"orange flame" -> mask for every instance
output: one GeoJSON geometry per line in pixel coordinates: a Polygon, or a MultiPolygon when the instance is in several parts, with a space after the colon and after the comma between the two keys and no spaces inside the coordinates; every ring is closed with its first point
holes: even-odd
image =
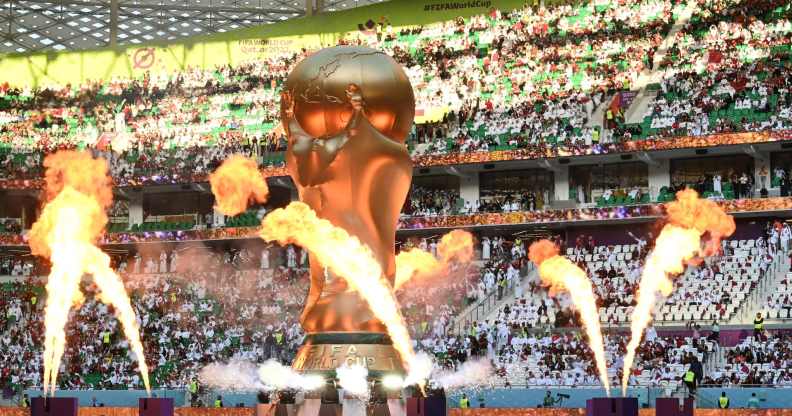
{"type": "Polygon", "coordinates": [[[533,243],[529,246],[528,255],[530,261],[539,266],[546,260],[559,255],[559,249],[557,245],[548,240],[540,240],[533,243]]]}
{"type": "Polygon", "coordinates": [[[395,261],[396,267],[396,273],[394,283],[394,288],[398,289],[415,277],[420,275],[424,277],[428,275],[434,275],[443,269],[443,267],[438,259],[428,252],[417,248],[413,248],[408,250],[400,252],[396,257],[395,261]]]}
{"type": "Polygon", "coordinates": [[[654,249],[647,259],[643,271],[639,287],[637,303],[631,317],[631,337],[624,360],[622,379],[622,392],[626,393],[631,368],[644,331],[651,321],[658,293],[666,298],[673,291],[673,283],[670,277],[683,273],[686,265],[695,260],[697,256],[709,256],[717,253],[720,248],[720,240],[731,235],[735,230],[734,219],[712,201],[700,198],[694,190],[687,189],[677,193],[677,200],[667,204],[667,223],[656,240],[654,249]],[[702,237],[706,234],[710,235],[702,248],[702,237]]]}
{"type": "Polygon", "coordinates": [[[376,317],[383,322],[405,367],[408,368],[415,356],[409,334],[390,283],[385,279],[382,269],[369,248],[345,230],[335,226],[327,220],[319,218],[309,206],[301,202],[292,202],[287,207],[274,210],[263,219],[260,237],[267,241],[277,241],[281,244],[297,244],[312,252],[321,264],[327,267],[335,274],[345,279],[351,289],[360,294],[376,317]]]}
{"type": "MultiPolygon", "coordinates": [[[[112,204],[112,185],[106,161],[102,159],[94,159],[87,153],[71,151],[61,151],[44,159],[45,177],[44,201],[48,204],[59,196],[66,188],[83,195],[93,200],[84,216],[74,213],[80,218],[74,218],[75,221],[82,221],[81,226],[85,230],[75,234],[73,238],[80,238],[84,243],[93,244],[101,234],[108,220],[105,210],[112,204]]],[[[55,215],[47,216],[42,214],[31,230],[29,242],[33,254],[45,257],[50,257],[50,238],[56,227],[61,227],[65,225],[54,221],[59,218],[55,215]]]]}
{"type": "Polygon", "coordinates": [[[410,280],[427,280],[447,273],[450,262],[469,263],[473,258],[473,235],[463,230],[453,230],[442,237],[437,249],[439,259],[434,257],[431,253],[415,248],[399,253],[396,257],[396,274],[394,288],[398,289],[410,280]]]}
{"type": "Polygon", "coordinates": [[[256,162],[246,157],[239,155],[234,155],[225,160],[209,177],[211,189],[216,199],[215,209],[228,216],[234,216],[244,212],[247,208],[250,200],[262,203],[267,201],[269,190],[266,181],[258,170],[256,162]]]}
{"type": "Polygon", "coordinates": [[[604,343],[601,330],[596,300],[591,281],[585,272],[565,257],[559,255],[558,247],[549,240],[540,240],[532,244],[529,248],[529,259],[539,267],[539,274],[543,285],[548,286],[551,297],[561,293],[569,293],[571,300],[580,314],[581,320],[589,341],[589,346],[593,352],[600,379],[608,395],[610,395],[610,383],[607,372],[607,364],[604,351],[604,343]]]}
{"type": "Polygon", "coordinates": [[[135,315],[121,280],[110,267],[110,258],[94,244],[107,223],[105,209],[112,203],[112,192],[107,163],[102,159],[94,159],[87,153],[64,151],[49,156],[45,159],[46,175],[45,204],[40,217],[31,229],[30,246],[33,254],[51,258],[52,268],[46,287],[48,295],[45,312],[44,391],[50,390],[54,393],[59,368],[65,347],[65,327],[71,307],[80,305],[84,298],[78,286],[84,274],[92,274],[100,290],[99,299],[114,306],[117,318],[121,321],[124,331],[137,358],[146,389],[150,390],[147,367],[135,315]]]}
{"type": "Polygon", "coordinates": [[[473,237],[471,233],[463,230],[453,230],[442,237],[437,249],[439,257],[447,261],[455,260],[462,263],[471,261],[473,256],[473,237]]]}
{"type": "Polygon", "coordinates": [[[711,256],[718,253],[721,249],[720,240],[734,233],[736,227],[733,216],[726,214],[716,202],[706,199],[700,199],[697,192],[691,189],[686,189],[677,193],[677,199],[666,206],[668,221],[672,224],[682,228],[698,230],[701,235],[708,233],[710,238],[706,242],[705,250],[701,253],[705,256],[711,256]]]}

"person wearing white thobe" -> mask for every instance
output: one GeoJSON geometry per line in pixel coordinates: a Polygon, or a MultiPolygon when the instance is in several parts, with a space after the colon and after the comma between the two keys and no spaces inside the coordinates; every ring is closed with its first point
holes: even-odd
{"type": "Polygon", "coordinates": [[[295,268],[297,264],[296,253],[294,247],[290,244],[287,249],[287,267],[290,268],[295,268]]]}
{"type": "Polygon", "coordinates": [[[159,273],[166,273],[168,272],[167,267],[167,255],[163,250],[160,255],[159,269],[159,273]]]}
{"type": "Polygon", "coordinates": [[[300,262],[300,266],[302,267],[307,266],[308,262],[308,251],[305,249],[301,249],[300,262]]]}
{"type": "Polygon", "coordinates": [[[781,246],[784,253],[789,253],[789,243],[792,238],[792,231],[786,223],[782,228],[780,238],[781,242],[781,246]]]}
{"type": "Polygon", "coordinates": [[[260,269],[264,270],[265,269],[269,269],[270,267],[270,254],[269,249],[270,248],[266,247],[262,250],[261,254],[260,263],[260,269]]]}
{"type": "Polygon", "coordinates": [[[171,256],[170,271],[172,272],[176,272],[178,267],[178,256],[177,252],[174,251],[172,255],[171,256]]]}

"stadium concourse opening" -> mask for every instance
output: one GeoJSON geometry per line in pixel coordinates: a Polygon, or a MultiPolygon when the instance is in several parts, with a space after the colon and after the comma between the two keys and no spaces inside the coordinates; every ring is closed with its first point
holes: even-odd
{"type": "Polygon", "coordinates": [[[0,415],[279,415],[283,413],[365,415],[551,415],[788,414],[792,410],[792,3],[778,0],[479,0],[196,2],[19,0],[3,6],[0,17],[0,125],[0,415]]]}

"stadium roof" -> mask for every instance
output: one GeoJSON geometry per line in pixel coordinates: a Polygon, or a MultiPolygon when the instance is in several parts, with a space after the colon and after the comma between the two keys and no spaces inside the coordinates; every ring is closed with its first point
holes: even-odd
{"type": "Polygon", "coordinates": [[[382,2],[386,0],[0,0],[0,53],[23,53],[47,50],[79,50],[177,40],[185,37],[224,32],[241,28],[273,23],[313,14],[337,11],[382,2]]]}

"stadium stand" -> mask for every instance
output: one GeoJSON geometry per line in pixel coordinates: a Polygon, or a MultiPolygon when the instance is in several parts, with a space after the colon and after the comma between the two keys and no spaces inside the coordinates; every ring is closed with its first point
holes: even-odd
{"type": "MultiPolygon", "coordinates": [[[[380,24],[380,36],[345,36],[339,44],[363,43],[384,51],[404,66],[413,86],[423,122],[416,124],[407,142],[417,168],[432,171],[417,175],[400,219],[398,251],[418,247],[436,254],[438,233],[449,228],[473,228],[479,238],[475,262],[451,265],[444,285],[408,286],[397,294],[417,348],[429,353],[448,369],[482,356],[498,367],[490,388],[599,386],[593,359],[580,332],[578,316],[563,299],[549,297],[525,252],[536,236],[556,235],[564,254],[588,273],[595,288],[612,382],[618,385],[629,323],[641,270],[653,239],[636,228],[620,243],[594,244],[594,237],[563,242],[560,236],[575,226],[655,221],[680,189],[693,188],[731,212],[774,223],[761,234],[752,224],[740,223],[740,235],[724,242],[722,254],[691,266],[674,281],[674,291],[659,308],[640,348],[629,384],[681,393],[683,376],[694,359],[706,365],[705,386],[792,386],[790,335],[785,329],[750,336],[739,326],[727,340],[702,335],[698,322],[748,326],[755,310],[781,326],[792,317],[792,274],[786,271],[792,232],[782,221],[792,209],[789,193],[790,163],[773,161],[786,143],[758,150],[746,145],[787,140],[792,124],[792,9],[789,2],[770,0],[644,0],[590,1],[569,5],[492,10],[470,17],[402,27],[380,24]],[[629,180],[586,190],[572,179],[571,167],[623,163],[630,159],[649,166],[629,180]],[[694,153],[668,153],[656,160],[655,153],[692,148],[754,158],[757,164],[711,163],[709,171],[675,172],[668,160],[694,157],[694,153]],[[514,167],[524,170],[486,185],[479,173],[506,170],[514,167]],[[460,178],[452,185],[431,178],[442,175],[460,178]],[[475,175],[472,187],[459,183],[475,175]]],[[[270,181],[285,180],[284,155],[286,140],[278,124],[281,88],[288,72],[309,51],[292,50],[279,56],[248,62],[59,85],[0,85],[0,202],[14,191],[28,192],[41,186],[44,156],[60,149],[87,149],[108,160],[118,195],[153,189],[184,190],[164,185],[204,185],[207,175],[232,153],[253,157],[270,181]]],[[[139,317],[155,387],[184,390],[205,364],[239,359],[261,362],[271,357],[289,364],[304,336],[298,320],[308,286],[306,254],[295,246],[262,248],[251,243],[263,214],[278,203],[228,218],[208,212],[212,204],[175,215],[158,215],[139,201],[115,201],[101,245],[127,254],[113,254],[114,266],[124,278],[139,317]]],[[[0,214],[0,385],[16,393],[42,385],[41,340],[47,264],[23,251],[36,203],[28,211],[0,214]]],[[[79,390],[143,388],[112,311],[95,299],[96,287],[83,285],[88,297],[67,330],[69,341],[59,388],[79,390]]]]}
{"type": "Polygon", "coordinates": [[[792,290],[790,290],[789,280],[791,276],[788,273],[785,278],[776,286],[777,290],[775,291],[768,297],[765,311],[767,316],[771,319],[790,319],[790,309],[792,309],[792,301],[790,298],[790,294],[792,294],[792,290]]]}
{"type": "Polygon", "coordinates": [[[769,385],[788,386],[791,382],[789,371],[789,361],[792,357],[789,350],[786,346],[789,340],[789,335],[778,334],[766,337],[762,335],[758,336],[749,336],[742,340],[740,344],[730,349],[725,353],[727,364],[722,369],[713,373],[712,378],[713,384],[720,385],[737,384],[752,385],[769,385]]]}
{"type": "MultiPolygon", "coordinates": [[[[288,363],[303,338],[297,319],[307,285],[305,257],[300,249],[290,246],[284,249],[269,248],[258,253],[252,249],[212,250],[189,248],[131,256],[114,256],[113,263],[125,277],[145,334],[159,334],[145,338],[156,386],[163,388],[185,388],[205,363],[235,358],[259,361],[274,356],[288,363]],[[277,299],[275,304],[260,299],[277,299]]],[[[599,386],[592,358],[578,332],[556,332],[552,328],[574,327],[574,315],[560,300],[549,298],[532,271],[525,275],[515,266],[524,265],[526,240],[495,236],[481,238],[478,262],[482,269],[454,268],[452,284],[404,290],[399,296],[418,347],[433,354],[442,365],[453,367],[474,357],[489,357],[499,369],[491,387],[599,386]],[[468,306],[493,293],[503,302],[487,319],[465,323],[462,333],[454,333],[454,323],[468,306]],[[501,280],[510,290],[498,294],[501,280]]],[[[776,368],[773,377],[747,377],[741,361],[747,347],[755,347],[750,337],[735,348],[722,351],[717,340],[703,337],[697,329],[692,335],[658,336],[656,329],[650,329],[639,352],[639,360],[631,379],[631,385],[660,387],[671,392],[681,388],[681,377],[692,357],[704,363],[723,355],[722,365],[710,367],[711,384],[737,384],[782,385],[785,375],[782,356],[773,361],[755,361],[763,371],[776,368]]],[[[83,288],[90,296],[69,328],[70,340],[66,363],[75,375],[61,379],[61,389],[112,389],[124,386],[140,386],[137,372],[114,320],[102,318],[112,312],[92,298],[93,287],[83,288]]],[[[27,329],[41,325],[44,288],[32,270],[47,271],[30,260],[4,258],[2,273],[16,275],[2,285],[4,316],[0,317],[6,361],[25,371],[5,372],[4,383],[17,389],[37,386],[40,381],[39,344],[27,329]]],[[[743,284],[747,294],[756,288],[747,284],[743,274],[729,273],[733,268],[748,267],[753,256],[762,257],[767,245],[760,239],[726,241],[726,256],[712,260],[707,266],[724,274],[717,284],[736,290],[743,284]]],[[[640,262],[649,248],[644,236],[632,244],[602,246],[582,237],[564,251],[583,264],[640,262]]],[[[663,316],[658,325],[710,320],[700,298],[689,298],[695,285],[714,280],[696,280],[691,272],[678,279],[675,294],[668,300],[675,312],[663,316]]],[[[600,297],[601,316],[609,317],[614,300],[625,294],[607,276],[600,278],[591,272],[600,297]]],[[[620,376],[616,360],[625,346],[624,336],[608,335],[606,349],[614,383],[620,376]]],[[[438,240],[411,238],[404,242],[402,250],[415,246],[434,253],[438,240]]],[[[726,323],[733,307],[727,306],[717,318],[726,323]]],[[[610,319],[617,326],[626,322],[610,319]]]]}
{"type": "MultiPolygon", "coordinates": [[[[706,74],[675,73],[661,83],[663,95],[654,100],[635,138],[630,132],[634,126],[623,124],[624,134],[607,136],[588,125],[595,107],[636,83],[680,9],[669,1],[629,2],[622,4],[566,6],[536,11],[528,7],[510,12],[495,10],[489,15],[419,27],[405,32],[387,34],[382,42],[374,43],[405,65],[418,93],[418,107],[447,108],[446,122],[415,130],[415,140],[432,141],[435,152],[468,152],[558,146],[590,148],[602,143],[660,136],[698,135],[738,131],[731,122],[740,121],[742,131],[789,128],[788,88],[782,65],[789,59],[789,22],[783,9],[769,11],[767,24],[760,20],[741,30],[756,34],[751,46],[732,42],[721,50],[697,47],[697,52],[685,53],[690,45],[710,42],[717,45],[725,39],[709,39],[697,14],[675,38],[680,39],[664,63],[677,62],[677,48],[683,60],[673,71],[701,64],[707,60],[694,55],[704,50],[720,57],[706,74]],[[674,119],[681,114],[686,118],[692,107],[707,115],[705,123],[674,119]],[[770,56],[769,61],[756,60],[756,56],[770,56]],[[726,85],[729,78],[739,85],[726,85]]],[[[284,141],[276,129],[278,91],[286,73],[299,56],[293,56],[210,70],[193,69],[179,73],[82,85],[77,91],[68,86],[34,89],[2,86],[0,142],[4,144],[3,177],[32,178],[41,175],[42,152],[72,147],[122,151],[112,157],[113,174],[118,184],[171,183],[202,177],[230,153],[241,152],[260,156],[263,164],[281,164],[284,141]]]]}
{"type": "MultiPolygon", "coordinates": [[[[682,276],[675,280],[675,289],[662,308],[657,319],[663,321],[717,320],[728,321],[740,307],[749,294],[757,287],[762,276],[765,276],[774,258],[764,250],[753,247],[755,240],[733,240],[726,243],[735,250],[733,255],[710,259],[698,267],[688,269],[682,276]]],[[[623,304],[610,307],[604,312],[607,321],[628,322],[638,277],[633,271],[629,279],[617,282],[625,289],[609,295],[613,299],[621,300],[623,304]]],[[[628,266],[627,270],[639,270],[628,266]]]]}
{"type": "MultiPolygon", "coordinates": [[[[289,260],[283,259],[284,265],[263,270],[252,266],[254,260],[250,251],[207,253],[205,249],[193,253],[189,249],[180,254],[154,256],[144,259],[139,256],[119,263],[119,271],[126,272],[126,285],[133,294],[133,302],[146,337],[147,360],[154,364],[153,384],[160,387],[184,388],[208,360],[227,360],[234,357],[256,360],[271,357],[290,359],[301,340],[301,329],[294,319],[283,321],[284,316],[296,317],[301,309],[307,282],[304,269],[286,266],[289,260]],[[254,301],[262,297],[278,300],[263,306],[254,301]],[[200,271],[194,267],[199,260],[201,264],[200,271]]],[[[122,386],[142,387],[135,365],[127,355],[124,340],[116,321],[110,318],[108,307],[94,299],[95,288],[85,286],[89,298],[76,314],[81,318],[67,329],[70,346],[65,356],[74,375],[60,379],[61,388],[81,389],[100,388],[113,389],[122,386]]],[[[4,340],[4,361],[19,369],[4,380],[16,386],[33,387],[41,384],[40,341],[29,328],[43,328],[43,306],[44,288],[38,279],[26,278],[5,283],[3,327],[7,336],[4,340]]]]}
{"type": "MultiPolygon", "coordinates": [[[[261,362],[271,357],[289,363],[304,337],[298,319],[308,287],[307,258],[303,250],[290,246],[283,249],[263,248],[258,255],[248,248],[228,250],[207,250],[199,246],[189,246],[176,250],[113,256],[113,263],[124,276],[148,342],[145,349],[152,355],[146,358],[155,365],[153,384],[161,388],[185,388],[206,363],[239,359],[261,362]]],[[[451,265],[449,284],[404,291],[400,296],[405,315],[409,321],[416,340],[445,337],[455,316],[478,297],[497,291],[498,282],[510,279],[509,287],[521,278],[516,268],[506,266],[525,257],[523,251],[502,248],[513,243],[499,237],[492,254],[482,270],[463,265],[451,265]],[[488,280],[493,273],[498,273],[497,280],[488,280]]],[[[1,301],[5,313],[0,319],[0,327],[5,335],[3,360],[9,363],[1,380],[17,388],[41,386],[40,340],[28,329],[42,328],[44,287],[34,269],[46,273],[47,267],[27,258],[4,257],[0,263],[0,275],[11,276],[2,285],[3,297],[1,301]]],[[[134,362],[126,353],[125,342],[116,321],[109,318],[108,307],[94,299],[95,287],[83,287],[90,296],[77,314],[81,318],[67,329],[70,341],[66,359],[75,376],[59,380],[63,389],[117,388],[123,386],[142,387],[134,362]]],[[[405,242],[403,250],[415,246],[436,251],[437,239],[405,242]]]]}
{"type": "MultiPolygon", "coordinates": [[[[510,344],[503,346],[499,358],[503,371],[500,381],[501,385],[518,386],[567,386],[590,387],[599,385],[593,360],[579,336],[567,334],[538,336],[522,334],[512,337],[510,344]]],[[[673,389],[679,386],[682,376],[693,357],[702,362],[715,350],[715,345],[712,341],[687,337],[659,337],[650,330],[639,356],[640,361],[634,370],[631,384],[645,386],[660,386],[673,389]]],[[[615,340],[620,337],[608,337],[606,349],[609,356],[615,356],[618,351],[624,348],[624,344],[615,340]]],[[[618,382],[615,369],[610,375],[614,383],[618,382]]]]}

